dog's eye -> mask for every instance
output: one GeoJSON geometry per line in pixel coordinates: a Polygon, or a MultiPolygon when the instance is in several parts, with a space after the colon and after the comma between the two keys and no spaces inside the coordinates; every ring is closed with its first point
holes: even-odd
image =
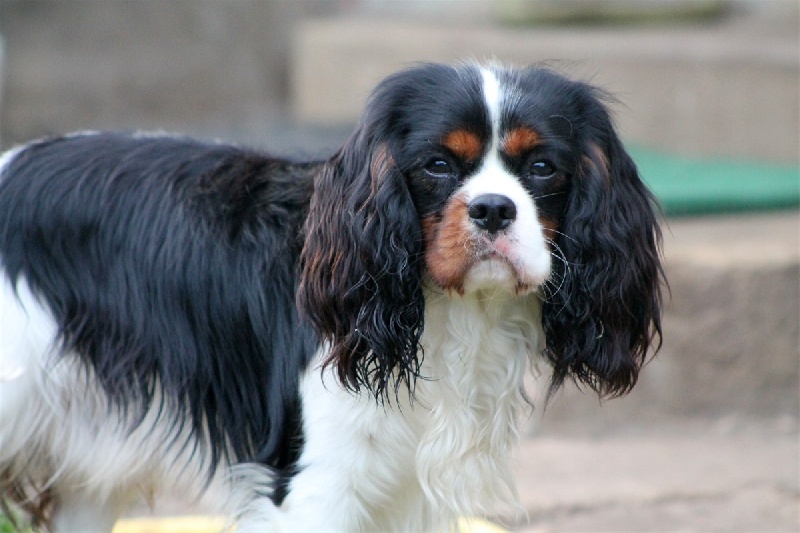
{"type": "Polygon", "coordinates": [[[433,159],[424,166],[424,171],[431,176],[437,178],[446,178],[452,176],[454,173],[453,168],[450,163],[442,159],[433,159]]]}
{"type": "Polygon", "coordinates": [[[530,177],[541,179],[546,179],[551,177],[555,174],[556,170],[551,163],[545,160],[538,160],[533,162],[529,170],[530,177]]]}

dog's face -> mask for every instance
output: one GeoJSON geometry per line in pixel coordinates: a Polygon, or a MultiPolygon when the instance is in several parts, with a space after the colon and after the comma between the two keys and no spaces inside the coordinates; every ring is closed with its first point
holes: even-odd
{"type": "Polygon", "coordinates": [[[413,104],[402,107],[397,117],[407,133],[393,143],[398,165],[405,176],[422,230],[425,278],[434,286],[463,295],[480,289],[512,291],[521,295],[535,290],[550,279],[552,255],[559,253],[554,239],[568,196],[575,158],[568,144],[560,142],[564,123],[557,101],[523,101],[531,92],[507,84],[503,74],[477,70],[465,73],[431,71],[427,83],[445,90],[421,90],[413,104]],[[458,107],[452,101],[454,94],[470,94],[458,107]]]}
{"type": "Polygon", "coordinates": [[[383,391],[393,373],[410,383],[418,371],[419,340],[424,324],[424,284],[458,299],[480,290],[503,291],[522,297],[536,291],[542,299],[547,355],[555,369],[554,386],[571,375],[603,393],[618,394],[631,388],[653,337],[660,334],[660,289],[659,234],[650,196],[617,137],[598,90],[543,69],[514,70],[427,65],[391,76],[378,86],[354,135],[328,164],[317,181],[308,219],[298,302],[303,312],[332,347],[331,359],[344,383],[383,391]]]}

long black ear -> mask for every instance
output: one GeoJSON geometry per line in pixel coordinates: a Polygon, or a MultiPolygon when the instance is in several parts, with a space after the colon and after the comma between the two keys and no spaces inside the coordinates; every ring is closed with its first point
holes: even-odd
{"type": "Polygon", "coordinates": [[[422,242],[419,220],[403,175],[398,169],[388,145],[375,140],[386,136],[375,133],[374,125],[364,122],[338,153],[326,164],[316,179],[314,192],[305,226],[305,241],[301,259],[301,278],[298,293],[298,307],[331,348],[325,365],[332,365],[343,385],[355,390],[365,385],[377,396],[404,383],[412,390],[419,369],[421,353],[419,342],[423,326],[424,305],[421,286],[420,261],[422,242]]]}
{"type": "Polygon", "coordinates": [[[592,103],[587,111],[587,133],[562,224],[562,233],[556,242],[566,261],[554,261],[559,269],[554,278],[561,287],[545,299],[543,310],[543,323],[546,339],[546,355],[554,367],[551,394],[569,377],[587,384],[604,397],[626,394],[635,384],[652,344],[657,350],[661,342],[661,289],[664,276],[660,255],[661,237],[654,198],[640,179],[635,164],[624,149],[614,130],[605,107],[592,96],[592,103]]]}

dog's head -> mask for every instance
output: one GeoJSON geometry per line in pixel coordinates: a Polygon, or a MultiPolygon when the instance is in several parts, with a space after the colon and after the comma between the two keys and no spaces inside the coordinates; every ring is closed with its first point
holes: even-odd
{"type": "Polygon", "coordinates": [[[329,360],[344,384],[354,389],[367,385],[377,396],[402,383],[412,386],[419,371],[424,312],[423,286],[427,284],[457,298],[485,289],[523,296],[535,291],[542,299],[546,354],[554,368],[553,389],[571,376],[603,394],[618,395],[631,389],[651,345],[660,335],[661,267],[659,253],[660,236],[652,198],[616,134],[601,92],[585,83],[571,81],[547,69],[508,70],[496,67],[425,65],[390,76],[377,87],[355,132],[318,176],[306,224],[298,305],[330,347],[329,360]]]}

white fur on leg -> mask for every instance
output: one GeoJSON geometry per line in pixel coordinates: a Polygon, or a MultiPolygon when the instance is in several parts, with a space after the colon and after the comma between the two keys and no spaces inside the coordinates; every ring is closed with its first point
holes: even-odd
{"type": "Polygon", "coordinates": [[[135,498],[135,493],[116,495],[107,501],[103,497],[87,494],[78,490],[70,490],[58,494],[56,507],[53,518],[53,528],[56,533],[83,532],[110,532],[118,518],[126,511],[135,498]]]}
{"type": "Polygon", "coordinates": [[[369,394],[355,395],[343,389],[329,370],[321,372],[319,366],[312,366],[303,378],[301,389],[303,401],[305,444],[298,466],[299,471],[291,481],[289,494],[279,509],[265,498],[251,503],[238,524],[242,531],[414,531],[430,529],[431,517],[423,505],[424,496],[420,490],[413,469],[413,458],[420,429],[408,403],[399,409],[397,405],[378,405],[369,394]]]}

